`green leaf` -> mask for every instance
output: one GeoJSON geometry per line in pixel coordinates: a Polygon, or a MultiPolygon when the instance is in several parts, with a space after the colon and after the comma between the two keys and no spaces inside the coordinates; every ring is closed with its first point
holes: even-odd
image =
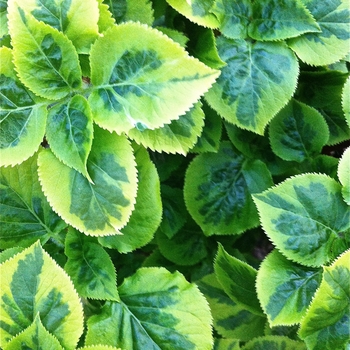
{"type": "Polygon", "coordinates": [[[138,176],[138,188],[135,207],[126,226],[120,230],[121,235],[108,236],[104,237],[99,237],[99,243],[108,248],[116,249],[122,253],[127,253],[143,246],[151,241],[157,228],[160,224],[162,213],[162,205],[160,195],[160,183],[156,168],[151,161],[147,151],[141,146],[134,145],[134,152],[136,160],[138,176]]]}
{"type": "Polygon", "coordinates": [[[270,349],[279,350],[306,350],[307,348],[303,342],[296,341],[284,336],[266,336],[262,337],[256,338],[246,343],[240,350],[272,350],[270,349]]]}
{"type": "Polygon", "coordinates": [[[275,250],[267,256],[262,263],[258,271],[256,286],[259,300],[264,311],[268,318],[270,326],[283,325],[291,325],[299,323],[304,315],[315,293],[321,282],[322,274],[322,269],[317,269],[307,268],[301,265],[298,265],[288,260],[276,250],[275,250]]]}
{"type": "MultiPolygon", "coordinates": [[[[99,16],[98,8],[98,4],[96,0],[87,0],[83,1],[79,0],[21,0],[18,4],[26,13],[43,22],[63,33],[71,40],[79,53],[88,53],[90,49],[91,44],[95,41],[98,36],[98,28],[97,24],[99,16]]],[[[16,0],[9,0],[9,2],[15,3],[16,0]]]]}
{"type": "Polygon", "coordinates": [[[218,252],[214,262],[214,269],[216,277],[222,286],[227,295],[236,303],[240,304],[245,309],[261,317],[263,313],[257,297],[255,286],[257,271],[252,267],[246,263],[228,254],[224,249],[220,243],[219,245],[218,252]]]}
{"type": "Polygon", "coordinates": [[[94,139],[91,151],[87,163],[87,168],[93,182],[89,182],[83,175],[60,162],[48,148],[40,152],[38,161],[39,167],[39,176],[44,192],[53,208],[66,222],[81,231],[94,236],[100,236],[117,234],[120,229],[126,224],[134,207],[137,188],[137,174],[132,149],[126,137],[113,134],[96,127],[94,131],[94,139]]]}
{"type": "Polygon", "coordinates": [[[102,33],[104,32],[115,24],[115,21],[113,17],[112,18],[112,13],[110,12],[108,4],[104,3],[104,1],[102,0],[98,0],[98,4],[99,16],[98,24],[99,32],[102,33]]]}
{"type": "Polygon", "coordinates": [[[0,264],[11,258],[18,253],[20,253],[25,248],[19,247],[13,247],[4,250],[0,252],[0,264]]]}
{"type": "Polygon", "coordinates": [[[12,50],[3,46],[0,50],[1,61],[0,66],[0,115],[0,165],[3,166],[15,165],[20,163],[32,156],[37,149],[44,138],[47,112],[46,109],[46,103],[38,103],[38,99],[32,96],[32,95],[17,78],[14,70],[12,50]]]}
{"type": "Polygon", "coordinates": [[[190,148],[193,147],[196,142],[199,135],[201,134],[204,123],[204,114],[201,108],[201,103],[196,103],[186,114],[181,116],[176,120],[159,128],[152,130],[147,129],[143,130],[139,130],[136,128],[132,129],[128,132],[128,136],[140,144],[154,151],[172,153],[178,153],[186,155],[190,148]]]}
{"type": "MultiPolygon", "coordinates": [[[[30,326],[38,315],[45,329],[58,339],[62,347],[71,349],[75,347],[83,331],[83,312],[79,297],[69,277],[42,248],[38,242],[0,265],[0,274],[2,278],[0,313],[0,346],[4,347],[12,338],[30,326]]],[[[32,333],[32,329],[26,332],[32,333]]]]}
{"type": "Polygon", "coordinates": [[[221,36],[217,40],[219,55],[227,64],[221,71],[221,75],[206,95],[206,100],[218,113],[228,121],[240,127],[262,135],[267,124],[280,109],[288,102],[295,90],[298,74],[298,62],[292,51],[282,42],[270,43],[253,42],[242,40],[231,40],[221,36]]]}
{"type": "Polygon", "coordinates": [[[344,201],[349,205],[350,205],[350,147],[348,147],[344,152],[338,166],[338,177],[343,187],[342,188],[342,193],[344,201]]]}
{"type": "Polygon", "coordinates": [[[39,350],[43,349],[58,350],[63,350],[63,348],[60,344],[56,337],[49,333],[42,324],[42,323],[38,314],[34,320],[32,324],[22,332],[11,340],[6,346],[3,350],[13,350],[24,349],[39,350]]]}
{"type": "Polygon", "coordinates": [[[178,272],[172,274],[163,268],[141,268],[133,276],[126,278],[119,288],[119,292],[122,303],[107,302],[102,308],[100,313],[89,318],[87,322],[88,328],[86,339],[86,345],[101,343],[128,349],[142,350],[147,349],[162,349],[166,350],[181,349],[185,350],[198,349],[208,350],[212,348],[211,323],[211,316],[207,302],[196,286],[187,282],[183,276],[178,272]]]}
{"type": "Polygon", "coordinates": [[[218,21],[216,17],[212,12],[212,7],[214,3],[214,0],[193,0],[189,1],[183,0],[166,0],[168,4],[169,4],[178,12],[189,19],[193,22],[205,27],[213,28],[217,28],[219,25],[218,21]]]}
{"type": "Polygon", "coordinates": [[[90,346],[86,346],[81,348],[76,349],[79,350],[122,350],[122,349],[105,345],[94,345],[90,346]]]}
{"type": "Polygon", "coordinates": [[[9,26],[13,48],[14,61],[20,80],[31,90],[37,95],[50,99],[61,99],[81,86],[81,71],[77,53],[72,43],[65,35],[54,28],[42,22],[37,21],[34,17],[24,12],[14,0],[9,2],[9,26]]]}
{"type": "Polygon", "coordinates": [[[165,27],[161,27],[157,26],[156,29],[160,31],[166,35],[174,41],[181,45],[181,46],[185,48],[189,39],[187,37],[185,34],[179,31],[165,27]]]}
{"type": "Polygon", "coordinates": [[[111,259],[107,252],[98,244],[96,238],[89,237],[71,228],[68,232],[65,242],[65,253],[68,258],[64,268],[73,281],[79,294],[86,298],[119,301],[119,297],[116,284],[116,272],[111,259]]]}
{"type": "Polygon", "coordinates": [[[320,153],[322,149],[326,144],[329,138],[329,130],[326,122],[321,114],[316,110],[304,104],[292,99],[287,106],[283,108],[271,122],[269,129],[269,136],[272,149],[276,155],[285,160],[290,161],[302,162],[307,159],[311,159],[316,155],[320,153]]]}
{"type": "Polygon", "coordinates": [[[349,76],[344,85],[342,93],[342,104],[343,110],[346,120],[347,123],[350,129],[350,78],[349,76]]]}
{"type": "Polygon", "coordinates": [[[318,0],[302,0],[317,22],[321,30],[321,33],[307,33],[288,41],[289,46],[294,50],[301,60],[311,65],[326,65],[334,63],[343,58],[349,52],[350,38],[349,15],[350,15],[349,0],[334,0],[320,3],[318,0]]]}
{"type": "Polygon", "coordinates": [[[318,174],[303,174],[288,179],[282,183],[260,194],[254,194],[253,198],[259,211],[262,226],[269,237],[276,246],[287,258],[307,266],[321,266],[346,250],[350,237],[350,211],[348,206],[343,202],[340,184],[326,175],[318,174]]]}
{"type": "Polygon", "coordinates": [[[0,38],[8,34],[7,15],[7,4],[8,0],[0,0],[0,38]]]}
{"type": "Polygon", "coordinates": [[[135,127],[140,130],[159,128],[184,114],[214,82],[219,72],[209,68],[194,58],[189,57],[184,49],[159,31],[138,23],[129,22],[109,29],[104,36],[99,38],[93,46],[91,52],[91,80],[95,88],[89,98],[95,122],[104,128],[118,133],[126,132],[135,127]]]}
{"type": "MultiPolygon", "coordinates": [[[[260,316],[253,314],[245,309],[245,307],[240,304],[234,302],[224,291],[214,274],[211,274],[206,276],[196,283],[209,302],[214,321],[214,328],[220,335],[226,338],[236,338],[242,341],[247,341],[255,337],[263,335],[266,321],[265,317],[260,316]]],[[[226,348],[222,350],[228,350],[226,348]]]]}
{"type": "Polygon", "coordinates": [[[85,98],[80,95],[75,95],[72,99],[65,103],[55,105],[49,110],[46,133],[49,144],[52,151],[58,159],[68,166],[78,171],[91,181],[90,177],[87,171],[87,159],[91,149],[93,136],[93,124],[91,110],[85,98]]]}
{"type": "Polygon", "coordinates": [[[43,245],[50,237],[54,236],[64,229],[66,225],[50,207],[41,189],[38,178],[37,171],[37,156],[35,155],[23,163],[14,167],[0,168],[0,220],[1,224],[0,237],[0,248],[4,249],[16,246],[27,247],[40,239],[43,245]]]}
{"type": "Polygon", "coordinates": [[[329,267],[324,267],[323,279],[306,315],[302,321],[299,331],[299,335],[305,342],[309,349],[314,349],[321,348],[326,350],[347,348],[349,344],[350,330],[350,267],[349,263],[350,259],[350,250],[343,254],[329,267]]]}
{"type": "Polygon", "coordinates": [[[215,339],[214,350],[228,350],[226,349],[233,350],[239,350],[241,349],[240,344],[240,340],[238,339],[232,339],[218,338],[220,339],[215,339]]]}

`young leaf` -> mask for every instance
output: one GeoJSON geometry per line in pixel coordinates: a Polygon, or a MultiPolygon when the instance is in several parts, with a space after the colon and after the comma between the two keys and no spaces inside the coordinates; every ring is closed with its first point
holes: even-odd
{"type": "Polygon", "coordinates": [[[142,350],[147,349],[158,349],[171,350],[175,348],[180,350],[199,349],[208,350],[212,348],[211,324],[211,316],[207,302],[196,286],[187,282],[183,276],[178,272],[172,274],[163,268],[141,268],[133,276],[126,278],[119,288],[122,303],[108,302],[102,307],[100,314],[90,317],[87,322],[88,328],[86,339],[86,345],[101,343],[128,349],[142,350]],[[151,284],[150,281],[157,281],[151,284]]]}
{"type": "Polygon", "coordinates": [[[251,42],[243,40],[231,40],[222,36],[217,39],[219,55],[228,64],[221,69],[221,74],[217,81],[205,96],[209,104],[222,116],[228,121],[235,124],[244,129],[263,135],[265,127],[273,117],[288,101],[294,92],[296,86],[298,73],[298,62],[292,51],[282,42],[271,43],[251,42]]]}
{"type": "Polygon", "coordinates": [[[71,349],[75,347],[83,331],[83,312],[79,297],[69,277],[42,248],[38,242],[0,265],[0,274],[2,278],[0,313],[0,346],[4,347],[12,338],[32,324],[38,315],[45,329],[58,339],[62,347],[71,349]]]}
{"type": "Polygon", "coordinates": [[[70,227],[65,242],[65,253],[68,258],[64,268],[73,281],[80,296],[87,298],[119,301],[119,297],[116,285],[116,271],[109,255],[97,242],[95,238],[88,237],[70,227]]]}
{"type": "Polygon", "coordinates": [[[137,189],[137,174],[132,149],[126,137],[113,134],[96,127],[94,131],[95,136],[90,154],[87,163],[87,168],[93,182],[89,182],[83,175],[60,162],[49,149],[43,150],[39,155],[39,177],[43,190],[54,210],[68,223],[79,230],[93,236],[100,236],[117,234],[119,230],[126,224],[134,207],[137,189]]]}
{"type": "Polygon", "coordinates": [[[0,237],[0,249],[10,248],[16,246],[27,247],[39,239],[43,244],[51,237],[63,230],[66,225],[50,207],[41,189],[38,178],[37,171],[37,157],[36,155],[19,165],[12,167],[0,168],[0,220],[1,224],[0,237]]]}
{"type": "Polygon", "coordinates": [[[299,335],[305,342],[309,350],[320,348],[327,350],[338,349],[344,349],[349,345],[350,329],[350,267],[349,263],[350,259],[350,250],[343,254],[329,267],[324,267],[323,279],[306,315],[302,321],[299,331],[299,335]]]}
{"type": "Polygon", "coordinates": [[[344,152],[338,166],[338,177],[343,187],[342,188],[342,194],[345,202],[349,205],[350,205],[350,147],[348,147],[344,152]]]}
{"type": "Polygon", "coordinates": [[[14,69],[12,52],[9,48],[3,47],[0,50],[1,63],[0,61],[0,127],[0,166],[6,166],[19,164],[34,154],[38,148],[44,137],[47,111],[47,103],[40,103],[23,85],[16,76],[14,69]]]}
{"type": "Polygon", "coordinates": [[[319,174],[303,174],[288,179],[282,183],[260,194],[254,194],[253,199],[259,211],[261,223],[265,231],[275,245],[287,258],[307,266],[320,266],[326,263],[346,250],[350,237],[350,209],[344,202],[341,193],[341,187],[339,183],[325,175],[319,174]]]}
{"type": "Polygon", "coordinates": [[[317,0],[302,0],[317,22],[321,30],[321,33],[307,33],[288,41],[289,46],[295,51],[301,60],[311,65],[328,65],[336,62],[341,59],[349,52],[350,38],[349,15],[350,17],[349,0],[336,0],[329,2],[323,2],[321,3],[317,0]]]}
{"type": "Polygon", "coordinates": [[[269,135],[272,149],[276,155],[285,160],[301,162],[307,159],[311,159],[320,152],[327,142],[329,137],[329,130],[326,122],[321,114],[316,110],[304,104],[292,99],[287,106],[284,107],[271,122],[269,129],[269,135]]]}
{"type": "Polygon", "coordinates": [[[112,13],[110,12],[108,4],[104,3],[104,1],[102,0],[98,0],[99,17],[98,24],[99,32],[102,33],[104,32],[115,24],[115,21],[113,17],[112,18],[112,13]]]}
{"type": "Polygon", "coordinates": [[[349,76],[344,85],[342,93],[342,104],[343,110],[346,120],[347,123],[350,129],[350,78],[349,76]]]}
{"type": "Polygon", "coordinates": [[[13,0],[9,2],[9,26],[13,48],[14,61],[20,80],[31,90],[38,95],[50,99],[59,99],[64,97],[81,86],[81,71],[77,53],[72,43],[65,35],[54,28],[42,22],[37,21],[32,15],[25,13],[23,9],[13,0]]]}
{"type": "Polygon", "coordinates": [[[91,110],[85,98],[80,95],[75,95],[72,99],[64,103],[56,105],[49,110],[46,133],[48,142],[52,151],[63,163],[76,170],[82,174],[91,181],[90,177],[87,171],[87,159],[91,149],[93,136],[93,124],[91,110]]]}
{"type": "Polygon", "coordinates": [[[246,343],[240,350],[263,350],[267,349],[282,350],[308,350],[303,342],[293,340],[287,337],[281,336],[265,336],[263,337],[259,337],[252,340],[246,343]]]}
{"type": "Polygon", "coordinates": [[[184,49],[159,31],[140,24],[129,22],[109,29],[105,34],[96,41],[91,50],[91,80],[95,88],[89,98],[95,122],[104,128],[118,133],[126,132],[135,127],[140,130],[159,128],[184,114],[214,82],[219,73],[203,64],[194,58],[189,57],[184,49]]]}
{"type": "Polygon", "coordinates": [[[306,311],[315,293],[321,282],[322,274],[322,270],[309,268],[294,263],[288,260],[276,250],[275,250],[267,256],[262,263],[258,271],[256,286],[259,300],[269,321],[270,326],[283,325],[292,325],[300,322],[306,311]]]}

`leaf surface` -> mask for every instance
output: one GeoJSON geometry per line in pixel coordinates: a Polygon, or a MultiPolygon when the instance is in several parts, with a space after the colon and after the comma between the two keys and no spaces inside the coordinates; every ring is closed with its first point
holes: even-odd
{"type": "Polygon", "coordinates": [[[269,349],[280,350],[307,350],[307,349],[304,343],[299,341],[296,341],[284,336],[266,336],[262,337],[258,337],[246,343],[240,350],[265,350],[269,349]]]}
{"type": "Polygon", "coordinates": [[[350,205],[350,147],[348,147],[344,152],[339,162],[338,169],[338,177],[343,187],[342,188],[342,193],[344,201],[349,205],[350,205]]]}
{"type": "Polygon", "coordinates": [[[350,129],[350,78],[349,76],[344,85],[342,93],[342,104],[343,110],[346,120],[347,123],[350,129]]]}

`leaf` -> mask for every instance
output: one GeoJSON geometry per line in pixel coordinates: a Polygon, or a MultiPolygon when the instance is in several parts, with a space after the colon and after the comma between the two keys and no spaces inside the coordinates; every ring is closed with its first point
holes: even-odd
{"type": "Polygon", "coordinates": [[[59,340],[61,345],[66,348],[75,348],[83,330],[83,312],[79,297],[69,277],[42,248],[39,243],[36,243],[0,265],[0,274],[2,278],[0,313],[0,346],[4,347],[12,338],[32,324],[38,314],[44,328],[59,340]]]}
{"type": "Polygon", "coordinates": [[[20,80],[31,90],[37,95],[45,98],[58,100],[66,96],[81,86],[81,71],[77,53],[72,43],[65,35],[54,28],[42,22],[38,21],[33,17],[22,10],[14,0],[10,0],[8,10],[9,26],[13,48],[14,61],[20,80]]]}
{"type": "Polygon", "coordinates": [[[212,28],[217,28],[219,24],[217,19],[215,15],[213,14],[211,10],[215,0],[193,0],[189,1],[183,0],[166,0],[168,4],[169,4],[178,12],[193,22],[205,27],[212,28]]]}
{"type": "MultiPolygon", "coordinates": [[[[98,36],[98,28],[97,24],[99,16],[97,0],[84,0],[86,1],[74,0],[21,0],[18,4],[26,13],[43,22],[63,33],[71,40],[79,53],[88,53],[90,49],[91,44],[95,41],[98,36]]],[[[16,0],[9,0],[9,2],[15,3],[16,0]]]]}
{"type": "Polygon", "coordinates": [[[42,150],[39,155],[39,178],[45,194],[54,210],[68,223],[84,233],[95,236],[100,236],[117,234],[120,229],[126,224],[134,207],[137,189],[137,174],[132,149],[126,137],[110,133],[96,127],[94,131],[95,136],[90,154],[87,163],[87,168],[93,182],[89,182],[83,175],[60,162],[49,149],[42,150]]]}
{"type": "Polygon", "coordinates": [[[57,234],[67,226],[50,207],[41,189],[37,173],[37,157],[36,155],[19,165],[12,167],[0,168],[0,220],[1,224],[0,237],[0,249],[10,248],[15,246],[28,247],[39,239],[43,244],[51,237],[57,234]]]}
{"type": "Polygon", "coordinates": [[[214,82],[219,72],[209,68],[194,58],[189,57],[184,49],[159,31],[140,24],[129,22],[112,28],[96,41],[91,50],[91,81],[95,88],[89,98],[95,122],[104,128],[118,133],[126,132],[135,127],[140,130],[155,129],[169,123],[185,113],[214,82]]]}
{"type": "Polygon", "coordinates": [[[34,320],[32,324],[22,332],[11,340],[4,349],[9,350],[27,349],[36,350],[46,349],[55,350],[63,350],[63,349],[58,340],[51,334],[46,330],[41,321],[39,315],[37,315],[34,320]]]}
{"type": "Polygon", "coordinates": [[[281,336],[266,336],[262,337],[258,337],[246,343],[240,350],[265,350],[269,349],[280,350],[306,350],[307,348],[303,342],[293,340],[287,337],[281,336]]]}
{"type": "Polygon", "coordinates": [[[183,33],[179,31],[172,29],[171,29],[167,27],[163,27],[157,26],[156,29],[160,31],[179,44],[183,47],[186,48],[186,46],[189,40],[187,36],[183,33]]]}
{"type": "Polygon", "coordinates": [[[344,201],[349,205],[350,205],[350,147],[348,147],[344,152],[339,162],[338,169],[338,177],[342,185],[342,193],[344,201]]]}
{"type": "Polygon", "coordinates": [[[291,325],[299,323],[305,314],[310,303],[315,293],[321,282],[322,274],[321,269],[317,269],[307,268],[301,265],[298,265],[288,260],[275,249],[263,261],[258,271],[256,286],[259,300],[264,311],[268,318],[270,326],[283,325],[291,325]]]}
{"type": "Polygon", "coordinates": [[[350,78],[349,76],[344,85],[342,93],[342,104],[343,110],[346,120],[347,123],[350,129],[350,78]]]}
{"type": "Polygon", "coordinates": [[[113,347],[105,345],[93,345],[91,346],[87,346],[80,348],[76,349],[79,350],[122,350],[119,348],[113,347]]]}
{"type": "Polygon", "coordinates": [[[210,106],[229,122],[235,124],[241,128],[263,135],[265,127],[277,112],[288,102],[295,90],[298,74],[298,62],[294,55],[283,42],[270,43],[252,42],[241,40],[232,40],[219,36],[217,40],[219,55],[227,64],[222,70],[217,81],[205,96],[210,106]]]}
{"type": "Polygon", "coordinates": [[[218,338],[220,339],[215,339],[214,350],[228,350],[226,349],[233,350],[239,350],[241,349],[240,344],[240,340],[236,339],[232,339],[218,338]]]}
{"type": "Polygon", "coordinates": [[[133,145],[136,160],[138,176],[138,188],[135,207],[127,224],[120,231],[121,235],[107,236],[98,238],[100,244],[109,248],[116,249],[122,253],[128,253],[149,243],[152,239],[156,230],[160,223],[162,214],[162,204],[160,196],[160,183],[157,171],[146,150],[141,146],[133,145]]]}
{"type": "Polygon", "coordinates": [[[141,268],[133,276],[126,278],[119,288],[122,303],[108,302],[102,307],[100,314],[90,317],[87,322],[88,328],[86,339],[86,345],[100,342],[107,345],[118,346],[125,349],[158,349],[171,350],[175,348],[180,350],[199,349],[208,350],[212,348],[211,324],[211,316],[206,300],[195,285],[189,283],[178,271],[172,274],[163,268],[141,268]],[[150,283],[150,281],[157,281],[157,283],[150,283]]]}
{"type": "Polygon", "coordinates": [[[201,134],[204,123],[204,114],[201,108],[201,103],[197,103],[184,115],[180,116],[178,120],[173,120],[172,122],[154,130],[147,129],[143,130],[139,130],[135,127],[128,132],[128,136],[140,144],[154,151],[172,153],[178,153],[186,155],[190,148],[193,147],[199,135],[201,134]]]}
{"type": "Polygon", "coordinates": [[[309,349],[314,349],[321,348],[326,350],[346,348],[349,344],[350,330],[350,282],[350,267],[349,263],[350,259],[350,252],[349,250],[343,254],[329,267],[325,266],[322,282],[314,298],[306,315],[302,321],[299,331],[300,338],[304,340],[309,349]]]}
{"type": "Polygon", "coordinates": [[[321,30],[321,33],[307,33],[288,41],[289,46],[294,50],[301,60],[310,65],[328,65],[336,62],[344,57],[349,51],[350,37],[349,18],[350,12],[348,0],[333,0],[329,2],[322,2],[322,4],[317,0],[302,0],[317,22],[321,30]]]}
{"type": "Polygon", "coordinates": [[[1,0],[0,3],[0,38],[8,34],[7,15],[7,0],[1,0]]]}
{"type": "Polygon", "coordinates": [[[108,28],[114,26],[115,22],[114,18],[112,16],[111,12],[110,12],[108,4],[104,3],[104,1],[102,0],[98,0],[98,4],[99,16],[98,24],[99,32],[101,33],[105,32],[108,28]]]}
{"type": "Polygon", "coordinates": [[[46,110],[46,103],[38,103],[37,99],[26,89],[16,76],[14,69],[12,52],[9,48],[1,47],[0,50],[1,61],[0,66],[0,126],[1,124],[0,133],[1,138],[0,145],[0,162],[1,166],[12,166],[21,163],[33,155],[38,148],[44,137],[47,111],[46,110]]]}
{"type": "Polygon", "coordinates": [[[289,259],[307,266],[321,266],[346,250],[350,237],[350,211],[342,198],[340,184],[326,175],[318,174],[303,174],[288,179],[276,186],[260,194],[254,194],[253,199],[259,211],[261,224],[266,233],[279,250],[289,259]]]}
{"type": "Polygon", "coordinates": [[[272,149],[276,155],[285,160],[292,161],[301,162],[308,159],[312,159],[315,155],[319,154],[328,141],[329,135],[329,130],[326,122],[321,114],[316,110],[304,104],[292,99],[287,106],[282,109],[275,118],[271,121],[269,129],[269,135],[272,149]]]}
{"type": "Polygon", "coordinates": [[[87,159],[91,149],[93,137],[93,124],[91,110],[85,98],[80,95],[76,95],[67,102],[56,105],[49,110],[46,133],[48,142],[52,151],[58,159],[68,166],[76,170],[85,176],[90,182],[91,180],[87,170],[87,159]]]}

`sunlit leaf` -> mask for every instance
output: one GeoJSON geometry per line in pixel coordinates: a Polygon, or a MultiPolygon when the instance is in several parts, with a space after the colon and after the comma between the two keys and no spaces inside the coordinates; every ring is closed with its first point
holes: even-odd
{"type": "Polygon", "coordinates": [[[349,205],[350,205],[350,147],[348,147],[344,152],[338,166],[338,177],[342,185],[342,194],[345,202],[349,205]]]}

